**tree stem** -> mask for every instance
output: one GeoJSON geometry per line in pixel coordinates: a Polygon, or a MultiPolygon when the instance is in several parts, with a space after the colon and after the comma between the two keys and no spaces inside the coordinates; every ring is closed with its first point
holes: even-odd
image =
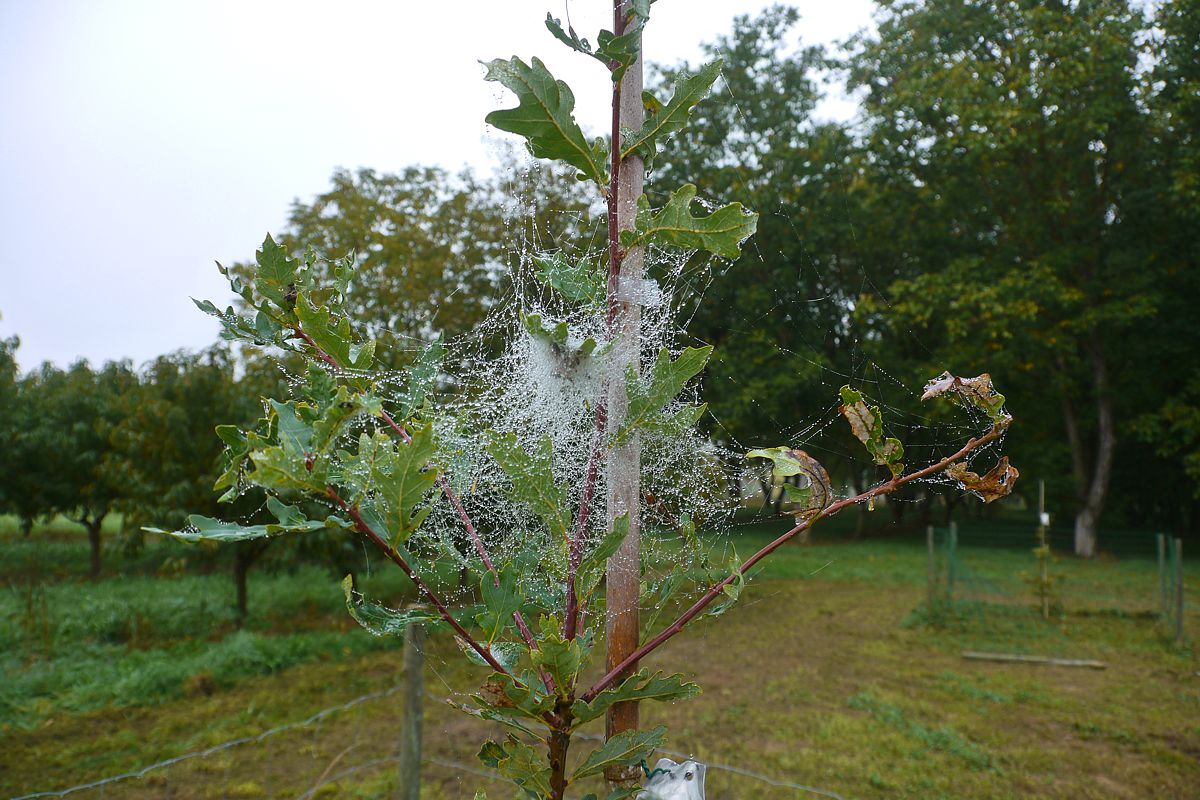
{"type": "MultiPolygon", "coordinates": [[[[606,381],[607,416],[604,436],[611,437],[622,427],[627,411],[626,375],[639,372],[641,357],[641,310],[639,292],[644,270],[644,247],[621,252],[620,233],[636,227],[637,203],[643,191],[644,165],[640,154],[621,158],[621,129],[639,131],[643,124],[642,87],[642,48],[619,82],[614,81],[612,147],[612,189],[610,193],[609,236],[610,254],[616,254],[609,277],[608,325],[612,342],[606,381]]],[[[628,534],[606,564],[606,667],[623,675],[637,669],[636,651],[640,640],[639,599],[641,584],[640,566],[641,444],[636,436],[609,451],[607,475],[606,522],[610,532],[620,516],[628,514],[628,534]]],[[[615,703],[606,714],[606,738],[640,728],[637,701],[615,703]]],[[[614,32],[618,37],[627,33],[627,25],[640,25],[642,21],[630,13],[630,0],[613,0],[614,32]]],[[[642,775],[635,765],[606,768],[605,777],[615,786],[626,788],[636,785],[642,775]]]]}

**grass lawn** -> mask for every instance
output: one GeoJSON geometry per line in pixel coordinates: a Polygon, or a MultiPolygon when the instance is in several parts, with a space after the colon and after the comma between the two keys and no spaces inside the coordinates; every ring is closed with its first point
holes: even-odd
{"type": "MultiPolygon", "coordinates": [[[[785,546],[756,578],[737,607],[720,618],[703,621],[656,653],[645,666],[689,673],[705,690],[697,700],[671,705],[643,704],[643,725],[669,724],[671,749],[710,763],[709,800],[817,797],[716,767],[722,764],[856,798],[1193,798],[1200,783],[1200,661],[1192,648],[1174,646],[1154,618],[1158,577],[1152,560],[1057,561],[1067,614],[1047,624],[1030,611],[1022,574],[1033,571],[1029,550],[962,547],[973,580],[1017,604],[1006,610],[973,594],[932,627],[925,612],[926,556],[923,541],[870,540],[785,546]],[[1099,659],[1109,668],[1096,670],[966,661],[959,654],[964,647],[1099,659]]],[[[336,580],[329,572],[310,568],[252,575],[252,621],[241,631],[234,626],[227,575],[129,573],[92,584],[61,575],[30,593],[7,567],[0,620],[0,797],[72,786],[302,719],[323,708],[396,685],[402,659],[395,642],[369,637],[346,618],[336,580]]],[[[318,722],[77,796],[210,798],[294,797],[325,782],[315,797],[386,797],[393,773],[400,712],[398,697],[363,702],[318,722]]],[[[425,798],[470,798],[485,785],[493,799],[513,796],[503,785],[461,768],[478,769],[473,753],[493,729],[431,699],[426,706],[425,798]]],[[[424,678],[431,696],[464,701],[484,675],[461,660],[449,638],[434,636],[424,678]]],[[[740,527],[712,545],[748,553],[781,529],[777,524],[740,527]]],[[[397,602],[404,589],[392,574],[380,574],[370,591],[397,602]]],[[[1188,623],[1194,637],[1200,629],[1200,616],[1192,606],[1188,623]]],[[[573,754],[581,758],[590,743],[579,741],[573,754]]],[[[1194,567],[1187,583],[1200,587],[1194,567]]]]}

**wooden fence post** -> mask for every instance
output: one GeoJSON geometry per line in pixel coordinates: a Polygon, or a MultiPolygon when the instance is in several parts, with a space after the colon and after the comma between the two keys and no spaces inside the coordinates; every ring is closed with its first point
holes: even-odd
{"type": "Polygon", "coordinates": [[[1177,644],[1182,643],[1183,637],[1184,595],[1182,551],[1182,538],[1176,538],[1174,542],[1175,560],[1175,639],[1177,644]]]}
{"type": "Polygon", "coordinates": [[[951,521],[949,525],[947,555],[947,603],[953,604],[956,578],[958,533],[956,522],[951,521]]]}
{"type": "Polygon", "coordinates": [[[930,524],[927,528],[927,584],[928,606],[931,614],[935,606],[936,582],[936,568],[934,538],[934,527],[930,524]]]}
{"type": "Polygon", "coordinates": [[[1165,621],[1169,616],[1169,604],[1167,584],[1168,580],[1167,569],[1167,537],[1159,532],[1156,536],[1158,572],[1160,593],[1160,617],[1165,621]]]}
{"type": "Polygon", "coordinates": [[[419,800],[420,790],[423,707],[424,692],[423,683],[423,667],[425,643],[425,629],[422,623],[414,623],[407,628],[404,645],[403,662],[405,687],[403,691],[404,703],[400,749],[399,800],[419,800]]]}

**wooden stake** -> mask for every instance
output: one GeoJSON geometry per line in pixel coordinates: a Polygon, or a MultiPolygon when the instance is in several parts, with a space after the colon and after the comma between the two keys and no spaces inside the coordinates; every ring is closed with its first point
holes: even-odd
{"type": "Polygon", "coordinates": [[[423,624],[415,623],[406,629],[403,656],[404,680],[404,705],[400,747],[400,761],[397,800],[419,800],[420,790],[423,709],[424,690],[423,685],[423,659],[425,643],[425,630],[423,624]]]}
{"type": "Polygon", "coordinates": [[[1045,491],[1044,479],[1039,479],[1039,499],[1038,503],[1039,525],[1039,546],[1042,550],[1040,561],[1041,582],[1040,587],[1042,617],[1045,621],[1049,619],[1048,562],[1048,554],[1045,549],[1047,545],[1046,525],[1044,524],[1045,516],[1045,491]]]}
{"type": "MultiPolygon", "coordinates": [[[[619,549],[607,562],[606,597],[606,665],[611,671],[639,647],[640,539],[640,443],[635,436],[628,443],[613,450],[608,459],[606,508],[608,528],[611,532],[614,520],[623,514],[629,514],[629,532],[619,549]]],[[[627,412],[628,401],[624,377],[630,368],[637,371],[640,365],[641,291],[644,267],[644,249],[635,247],[621,255],[616,295],[617,307],[609,328],[615,338],[606,385],[608,410],[607,424],[610,435],[619,429],[627,412]]],[[[619,230],[634,230],[637,198],[643,193],[644,163],[638,155],[621,160],[614,158],[616,197],[616,223],[619,230]]],[[[614,111],[613,149],[620,149],[619,130],[640,130],[644,121],[642,101],[643,67],[641,53],[625,73],[619,87],[618,107],[614,111]]],[[[638,705],[635,701],[612,705],[606,716],[607,738],[639,727],[638,705]]],[[[638,765],[609,767],[605,772],[606,778],[618,787],[637,786],[641,775],[638,765]]],[[[630,13],[630,1],[614,0],[614,31],[621,35],[630,13]]],[[[624,672],[631,673],[638,669],[635,663],[624,672]]]]}
{"type": "Polygon", "coordinates": [[[953,521],[949,523],[947,557],[947,603],[953,603],[956,578],[957,546],[957,524],[953,521]]]}
{"type": "Polygon", "coordinates": [[[927,601],[930,612],[932,615],[935,604],[936,582],[936,568],[934,538],[934,527],[930,524],[927,528],[927,601]]]}
{"type": "Polygon", "coordinates": [[[1182,643],[1183,637],[1184,595],[1182,549],[1182,538],[1176,538],[1174,542],[1175,594],[1175,639],[1177,644],[1182,643]]]}
{"type": "Polygon", "coordinates": [[[1167,556],[1167,537],[1159,532],[1156,536],[1158,571],[1160,591],[1160,615],[1163,620],[1168,619],[1169,615],[1167,556]]]}

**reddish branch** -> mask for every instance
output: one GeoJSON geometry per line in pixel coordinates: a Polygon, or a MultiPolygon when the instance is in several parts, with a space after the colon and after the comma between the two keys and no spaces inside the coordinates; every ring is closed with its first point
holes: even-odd
{"type": "MultiPolygon", "coordinates": [[[[496,569],[488,554],[485,546],[461,500],[453,490],[445,476],[439,472],[436,484],[454,507],[485,567],[492,576],[496,586],[500,586],[500,579],[496,569]]],[[[325,351],[297,324],[291,328],[309,347],[319,360],[335,369],[342,370],[341,366],[330,354],[325,351]]],[[[398,422],[384,409],[381,414],[383,420],[405,444],[411,443],[411,436],[403,425],[398,422]]],[[[537,650],[536,642],[520,611],[515,611],[513,618],[527,646],[532,650],[537,650]]],[[[548,691],[554,692],[554,681],[544,670],[538,669],[548,691]]]]}
{"type": "Polygon", "coordinates": [[[850,506],[893,492],[908,483],[939,472],[978,448],[998,438],[1005,428],[998,426],[982,436],[971,439],[956,453],[915,472],[895,478],[857,495],[831,504],[818,514],[801,522],[758,551],[728,576],[711,587],[689,608],[669,625],[641,646],[608,672],[580,698],[584,701],[589,701],[619,678],[629,667],[682,631],[684,627],[718,597],[724,588],[732,583],[794,536],[808,529],[821,519],[832,516],[850,506]]]}
{"type": "Polygon", "coordinates": [[[326,496],[348,514],[362,533],[390,559],[400,567],[426,598],[437,610],[442,618],[456,631],[466,644],[474,650],[497,672],[513,677],[494,657],[489,649],[477,642],[470,634],[455,618],[437,594],[392,546],[387,543],[362,517],[357,508],[348,503],[331,487],[327,487],[326,496]]]}

